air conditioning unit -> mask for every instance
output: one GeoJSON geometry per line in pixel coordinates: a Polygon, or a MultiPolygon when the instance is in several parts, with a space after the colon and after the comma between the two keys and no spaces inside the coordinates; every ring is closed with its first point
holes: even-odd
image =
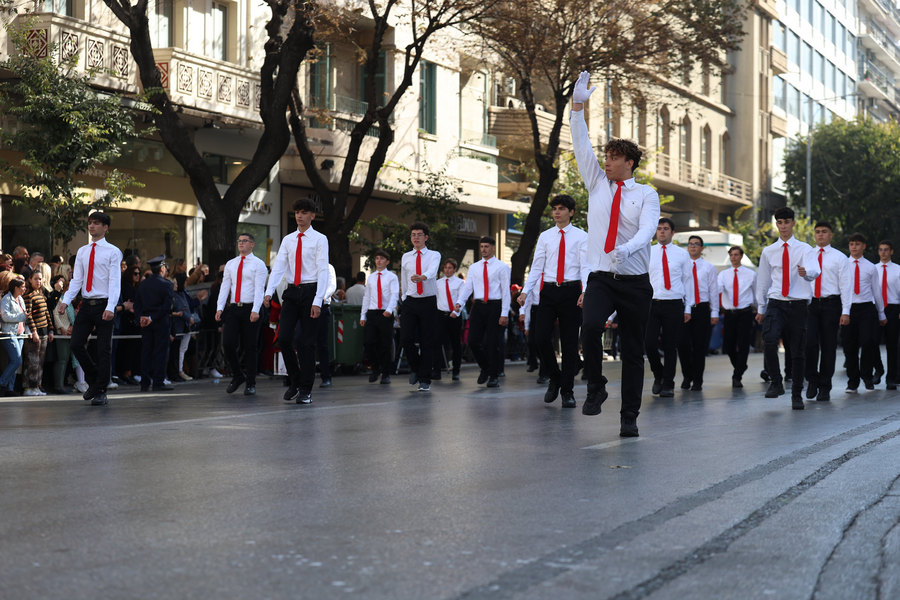
{"type": "Polygon", "coordinates": [[[506,77],[505,82],[504,88],[506,95],[511,96],[516,96],[517,90],[517,82],[515,78],[510,77],[506,77]]]}

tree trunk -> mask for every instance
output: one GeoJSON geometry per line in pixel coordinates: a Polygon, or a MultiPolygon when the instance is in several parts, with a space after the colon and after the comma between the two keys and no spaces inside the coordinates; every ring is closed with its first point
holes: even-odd
{"type": "Polygon", "coordinates": [[[539,184],[531,203],[529,212],[527,216],[518,248],[511,258],[511,282],[523,286],[525,270],[530,263],[533,251],[541,231],[541,224],[542,216],[547,206],[552,189],[558,175],[558,168],[553,165],[552,161],[541,160],[538,167],[539,173],[539,184]]]}

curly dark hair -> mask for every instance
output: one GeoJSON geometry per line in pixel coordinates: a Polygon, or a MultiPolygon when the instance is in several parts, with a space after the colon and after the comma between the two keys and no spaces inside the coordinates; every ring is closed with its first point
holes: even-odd
{"type": "Polygon", "coordinates": [[[638,168],[643,154],[637,144],[629,140],[623,139],[612,139],[606,143],[603,149],[604,154],[610,154],[624,156],[626,160],[633,160],[632,168],[632,172],[638,168]]]}

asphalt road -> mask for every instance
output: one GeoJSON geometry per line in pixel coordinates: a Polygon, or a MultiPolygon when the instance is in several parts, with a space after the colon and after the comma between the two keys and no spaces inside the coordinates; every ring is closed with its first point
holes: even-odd
{"type": "MultiPolygon", "coordinates": [[[[831,403],[808,402],[806,411],[791,411],[789,396],[765,400],[763,383],[748,373],[745,389],[732,394],[727,358],[710,356],[704,392],[676,392],[675,399],[652,399],[646,386],[639,438],[618,438],[618,363],[606,363],[612,394],[599,417],[580,415],[584,384],[576,386],[577,410],[542,403],[543,390],[521,366],[510,366],[499,390],[475,386],[475,371],[463,369],[463,382],[435,381],[430,394],[412,392],[401,375],[389,386],[366,383],[365,376],[336,378],[333,389],[314,392],[311,406],[283,403],[280,381],[261,379],[257,398],[226,395],[224,383],[192,382],[167,395],[114,392],[107,407],[91,407],[73,396],[0,402],[0,596],[11,599],[164,598],[568,599],[631,598],[900,598],[900,393],[883,390],[845,397],[838,379],[831,403]]],[[[762,355],[752,355],[751,374],[759,371],[762,355]]]]}

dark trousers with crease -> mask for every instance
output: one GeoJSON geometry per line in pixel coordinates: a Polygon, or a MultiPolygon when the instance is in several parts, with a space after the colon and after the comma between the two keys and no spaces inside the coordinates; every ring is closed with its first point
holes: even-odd
{"type": "Polygon", "coordinates": [[[114,320],[104,321],[101,316],[106,309],[107,300],[103,299],[99,300],[90,300],[86,299],[82,302],[76,315],[70,342],[72,351],[85,373],[85,378],[89,386],[101,392],[105,392],[111,376],[111,360],[112,336],[114,325],[114,320]],[[87,347],[90,335],[96,331],[96,359],[88,352],[87,347]]]}
{"type": "Polygon", "coordinates": [[[677,353],[677,346],[684,323],[684,304],[682,300],[652,300],[645,336],[645,349],[650,366],[655,378],[661,380],[663,388],[673,389],[676,371],[677,353]],[[663,352],[663,358],[661,362],[659,355],[660,346],[663,352]]]}
{"type": "Polygon", "coordinates": [[[702,385],[707,353],[711,331],[711,310],[709,302],[704,302],[697,305],[693,305],[691,309],[691,320],[683,324],[681,336],[678,347],[678,353],[684,379],[689,381],[696,385],[702,385]]]}
{"type": "Polygon", "coordinates": [[[297,286],[291,285],[284,291],[280,316],[277,344],[281,351],[292,386],[308,392],[314,383],[315,373],[315,348],[321,319],[311,317],[311,308],[317,292],[317,284],[310,283],[297,286]]]}
{"type": "Polygon", "coordinates": [[[366,311],[366,323],[364,331],[364,346],[369,363],[374,373],[389,376],[392,370],[393,332],[394,316],[384,316],[384,311],[375,309],[366,311]]]}
{"type": "Polygon", "coordinates": [[[489,300],[488,302],[474,301],[469,320],[469,345],[481,370],[486,372],[489,377],[497,377],[500,371],[501,357],[500,343],[501,327],[498,322],[502,314],[501,300],[489,300]]]}
{"type": "Polygon", "coordinates": [[[582,310],[576,305],[582,289],[579,284],[560,287],[546,283],[540,292],[540,303],[537,308],[535,322],[532,327],[542,366],[542,374],[559,384],[562,393],[572,393],[574,385],[574,379],[577,372],[579,359],[578,352],[579,334],[582,318],[582,310]],[[553,342],[554,325],[559,322],[559,333],[562,358],[562,368],[558,365],[553,342]]]}
{"type": "Polygon", "coordinates": [[[874,358],[879,324],[877,310],[874,303],[852,303],[850,311],[850,323],[841,327],[841,339],[846,361],[849,388],[854,388],[858,386],[861,379],[865,381],[873,378],[874,358]]]}
{"type": "Polygon", "coordinates": [[[436,297],[431,296],[422,298],[407,297],[403,302],[400,315],[400,325],[402,345],[410,368],[410,373],[416,373],[419,382],[430,383],[433,360],[437,311],[436,297]],[[415,348],[418,341],[419,347],[415,348]]]}
{"type": "MultiPolygon", "coordinates": [[[[458,316],[452,319],[449,312],[445,312],[439,311],[437,317],[438,343],[438,349],[442,349],[450,348],[450,352],[447,356],[447,365],[448,369],[452,364],[452,374],[459,374],[461,366],[461,343],[462,319],[458,316]]],[[[442,352],[435,350],[433,360],[434,360],[433,371],[438,372],[444,368],[444,356],[442,352]]]]}
{"type": "Polygon", "coordinates": [[[250,315],[253,307],[248,304],[240,307],[233,305],[226,306],[222,315],[223,331],[222,335],[224,353],[234,378],[239,378],[243,376],[249,386],[255,386],[257,370],[257,344],[259,336],[260,321],[250,322],[250,315]],[[239,349],[243,354],[243,369],[241,363],[239,349]]]}
{"type": "Polygon", "coordinates": [[[748,367],[747,362],[754,329],[754,322],[755,312],[749,307],[742,310],[723,311],[723,352],[728,355],[733,369],[732,377],[740,379],[748,367]]]}
{"type": "Polygon", "coordinates": [[[840,318],[842,309],[840,296],[836,295],[825,298],[813,298],[809,306],[807,324],[805,375],[807,381],[814,382],[821,389],[832,390],[832,380],[835,370],[836,354],[840,324],[840,318]]]}
{"type": "Polygon", "coordinates": [[[802,392],[805,361],[806,330],[808,313],[808,304],[806,300],[788,301],[769,299],[762,326],[764,345],[764,368],[775,384],[783,381],[779,363],[778,350],[780,338],[784,338],[785,344],[790,346],[792,381],[792,397],[800,397],[802,392]]]}
{"type": "MultiPolygon", "coordinates": [[[[885,315],[887,319],[887,323],[884,328],[884,334],[886,350],[886,383],[899,384],[898,378],[898,360],[900,360],[900,356],[898,356],[898,344],[900,344],[900,305],[896,304],[888,304],[885,308],[885,315]]],[[[880,357],[880,348],[877,355],[880,357]]]]}

